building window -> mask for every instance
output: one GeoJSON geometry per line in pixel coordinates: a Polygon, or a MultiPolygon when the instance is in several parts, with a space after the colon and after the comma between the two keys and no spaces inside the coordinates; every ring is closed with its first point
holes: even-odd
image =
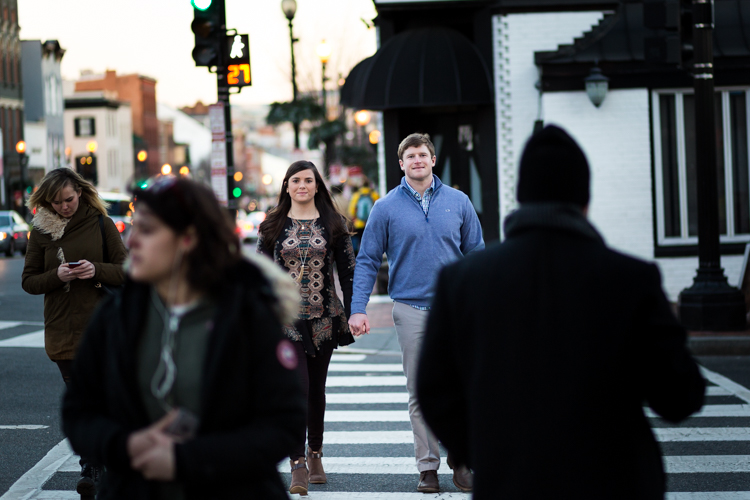
{"type": "MultiPolygon", "coordinates": [[[[653,105],[656,202],[657,242],[661,246],[694,245],[698,242],[697,178],[695,122],[695,99],[692,91],[674,92],[655,92],[653,105]]],[[[750,140],[748,122],[750,101],[747,89],[717,90],[715,97],[718,201],[719,199],[719,230],[722,243],[740,243],[750,241],[750,166],[748,162],[748,144],[750,140]]]]}
{"type": "Polygon", "coordinates": [[[96,135],[95,126],[95,121],[94,117],[79,117],[74,119],[75,135],[78,137],[90,137],[96,135]]]}

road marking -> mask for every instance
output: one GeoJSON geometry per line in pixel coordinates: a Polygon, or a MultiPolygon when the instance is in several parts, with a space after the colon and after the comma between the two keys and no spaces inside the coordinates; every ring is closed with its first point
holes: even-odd
{"type": "Polygon", "coordinates": [[[406,376],[363,376],[359,377],[355,376],[351,377],[335,377],[327,377],[326,387],[363,387],[386,386],[397,386],[406,388],[406,376]]]}
{"type": "Polygon", "coordinates": [[[665,465],[667,473],[675,474],[678,473],[737,473],[750,472],[750,456],[746,455],[723,455],[713,456],[708,455],[704,456],[670,456],[664,457],[665,461],[665,465]]]}
{"type": "Polygon", "coordinates": [[[691,442],[714,441],[750,441],[750,428],[745,427],[737,428],[659,428],[653,429],[658,441],[663,442],[691,442]]]}
{"type": "Polygon", "coordinates": [[[703,376],[709,381],[725,389],[735,396],[750,404],[750,390],[739,384],[717,373],[707,369],[701,366],[700,368],[703,376]]]}
{"type": "Polygon", "coordinates": [[[407,493],[403,492],[399,493],[373,492],[322,492],[314,491],[314,485],[309,490],[309,496],[302,496],[293,494],[288,496],[294,500],[359,500],[420,500],[445,499],[454,500],[465,499],[467,500],[471,498],[471,493],[446,492],[433,494],[417,493],[407,493]]]}
{"type": "Polygon", "coordinates": [[[361,362],[368,356],[364,354],[342,354],[334,353],[331,359],[332,363],[345,362],[361,362]]]}
{"type": "Polygon", "coordinates": [[[345,364],[331,364],[329,367],[329,371],[350,372],[390,372],[403,373],[403,365],[399,364],[358,364],[349,366],[345,364]]]}
{"type": "MultiPolygon", "coordinates": [[[[63,440],[50,450],[40,461],[13,484],[10,488],[0,499],[1,500],[24,500],[34,498],[31,496],[41,491],[43,485],[51,476],[57,472],[61,465],[67,461],[73,453],[67,440],[63,440]]],[[[56,497],[46,497],[49,498],[58,498],[56,497]]]]}
{"type": "Polygon", "coordinates": [[[325,416],[325,422],[409,422],[409,413],[407,409],[403,411],[326,411],[325,416]]]}
{"type": "Polygon", "coordinates": [[[326,400],[328,404],[363,404],[408,403],[409,396],[408,392],[390,393],[381,392],[377,393],[338,393],[326,394],[326,400]]]}
{"type": "Polygon", "coordinates": [[[324,437],[325,444],[414,444],[414,437],[412,431],[326,431],[324,437]]]}
{"type": "MultiPolygon", "coordinates": [[[[418,473],[416,462],[414,457],[324,457],[323,462],[326,474],[400,474],[417,475],[418,473]]],[[[285,460],[278,464],[278,472],[290,474],[290,469],[289,462],[285,460]]],[[[436,473],[443,475],[452,475],[453,471],[448,466],[443,466],[436,473]]],[[[441,456],[441,461],[444,465],[447,459],[441,456]]]]}
{"type": "Polygon", "coordinates": [[[671,492],[666,494],[666,500],[746,500],[750,499],[750,491],[746,492],[671,492]]]}
{"type": "Polygon", "coordinates": [[[80,500],[81,496],[77,492],[73,491],[63,491],[47,490],[43,490],[37,495],[28,500],[80,500]]]}
{"type": "Polygon", "coordinates": [[[726,389],[722,387],[716,386],[710,386],[706,388],[706,392],[705,394],[709,396],[729,395],[733,395],[731,392],[726,389]]]}
{"type": "Polygon", "coordinates": [[[50,427],[45,425],[0,425],[0,430],[31,430],[44,429],[50,427]]]}
{"type": "Polygon", "coordinates": [[[44,330],[37,331],[14,337],[0,341],[0,347],[16,347],[39,348],[44,348],[44,330]]]}
{"type": "Polygon", "coordinates": [[[24,323],[17,321],[0,321],[0,330],[5,329],[11,328],[22,325],[24,323]]]}
{"type": "MultiPolygon", "coordinates": [[[[690,418],[701,417],[750,417],[750,405],[740,404],[731,404],[729,405],[705,405],[699,412],[692,414],[690,418]]],[[[659,417],[654,411],[649,408],[644,409],[647,417],[659,417]]]]}

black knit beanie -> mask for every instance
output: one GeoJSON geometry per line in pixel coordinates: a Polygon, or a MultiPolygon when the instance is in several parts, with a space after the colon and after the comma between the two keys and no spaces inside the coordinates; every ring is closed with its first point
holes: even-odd
{"type": "Polygon", "coordinates": [[[590,173],[588,163],[583,151],[571,136],[559,127],[549,125],[531,137],[527,143],[521,158],[517,191],[517,199],[519,203],[532,202],[557,202],[570,203],[583,207],[588,205],[590,197],[590,173]]]}

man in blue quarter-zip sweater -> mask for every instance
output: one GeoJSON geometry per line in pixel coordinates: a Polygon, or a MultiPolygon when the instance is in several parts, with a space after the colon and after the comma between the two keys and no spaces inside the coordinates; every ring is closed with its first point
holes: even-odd
{"type": "MultiPolygon", "coordinates": [[[[439,442],[425,424],[416,398],[416,379],[418,359],[438,273],[444,266],[470,253],[484,248],[481,226],[471,201],[463,192],[442,184],[439,178],[432,173],[436,160],[435,149],[427,134],[414,133],[405,138],[398,148],[399,163],[405,174],[401,184],[375,203],[368,218],[356,263],[354,278],[354,288],[349,325],[354,336],[369,333],[370,327],[366,312],[366,307],[385,251],[389,265],[389,295],[394,300],[393,317],[402,353],[403,366],[409,394],[409,413],[414,436],[415,454],[420,477],[417,490],[426,494],[440,491],[437,473],[440,463],[439,442]]],[[[454,469],[453,482],[461,491],[472,491],[472,474],[463,464],[452,463],[450,455],[447,463],[454,469]]]]}

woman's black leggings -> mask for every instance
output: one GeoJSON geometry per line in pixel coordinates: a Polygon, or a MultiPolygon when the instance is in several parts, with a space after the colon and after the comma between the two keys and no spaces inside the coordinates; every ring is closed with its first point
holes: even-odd
{"type": "MultiPolygon", "coordinates": [[[[314,357],[305,354],[302,342],[294,342],[297,355],[299,360],[298,371],[300,375],[304,392],[308,401],[307,424],[307,438],[308,444],[313,451],[319,451],[323,444],[324,422],[325,409],[326,405],[325,388],[329,364],[336,344],[334,340],[328,340],[322,344],[314,357]]],[[[296,460],[305,456],[305,434],[303,430],[297,445],[290,455],[292,461],[296,460]]]]}
{"type": "MultiPolygon", "coordinates": [[[[71,381],[72,375],[72,370],[73,360],[59,360],[55,362],[59,369],[66,387],[69,387],[71,381]]],[[[80,465],[83,466],[91,461],[81,456],[79,462],[80,465]]]]}

